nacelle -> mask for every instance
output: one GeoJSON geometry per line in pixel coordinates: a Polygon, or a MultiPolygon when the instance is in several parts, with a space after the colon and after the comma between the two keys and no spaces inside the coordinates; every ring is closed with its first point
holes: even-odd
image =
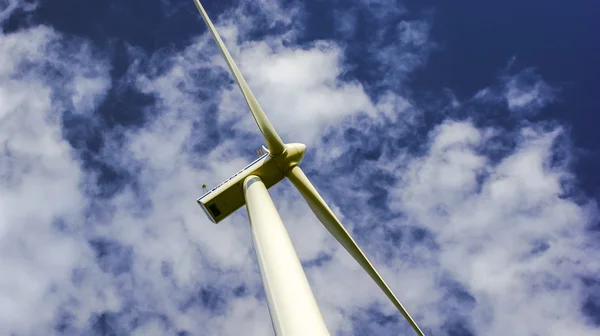
{"type": "Polygon", "coordinates": [[[246,178],[251,175],[255,175],[261,178],[266,187],[269,188],[282,180],[284,176],[277,166],[274,160],[266,153],[244,168],[196,200],[203,209],[211,221],[216,224],[220,222],[245,204],[245,199],[243,189],[243,183],[246,178]]]}

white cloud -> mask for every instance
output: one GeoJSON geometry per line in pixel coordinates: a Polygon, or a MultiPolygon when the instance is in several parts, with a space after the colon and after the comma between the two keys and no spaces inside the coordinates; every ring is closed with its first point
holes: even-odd
{"type": "Polygon", "coordinates": [[[411,72],[420,67],[424,66],[431,51],[434,50],[436,44],[429,38],[430,30],[430,23],[424,20],[414,20],[410,21],[402,20],[397,25],[394,33],[390,35],[385,28],[380,31],[378,37],[372,41],[375,52],[373,58],[379,64],[381,76],[383,79],[382,83],[397,90],[404,89],[406,79],[411,72]]]}
{"type": "Polygon", "coordinates": [[[430,43],[429,38],[429,24],[424,21],[408,21],[402,20],[397,26],[398,36],[400,41],[405,44],[417,46],[423,46],[426,44],[430,43]]]}
{"type": "Polygon", "coordinates": [[[507,68],[499,78],[500,83],[480,90],[473,96],[473,100],[488,103],[505,104],[509,111],[517,118],[525,118],[533,116],[537,114],[545,107],[557,99],[558,89],[550,85],[532,68],[528,68],[515,73],[508,73],[507,68]]]}
{"type": "MultiPolygon", "coordinates": [[[[347,116],[359,113],[374,113],[374,107],[359,82],[343,82],[338,79],[343,70],[340,48],[333,43],[318,43],[308,50],[281,47],[275,50],[275,54],[264,45],[252,44],[238,56],[243,62],[243,69],[262,104],[279,131],[284,135],[287,142],[301,142],[311,145],[318,141],[319,136],[327,125],[334,125],[347,116]]],[[[238,108],[238,112],[232,116],[236,119],[244,118],[244,122],[239,125],[239,129],[250,129],[254,127],[253,120],[246,111],[238,108]]],[[[232,96],[226,95],[224,101],[232,96]]]]}
{"type": "Polygon", "coordinates": [[[462,314],[470,316],[476,334],[500,335],[507,333],[518,335],[546,334],[551,335],[562,335],[571,329],[582,335],[597,334],[597,329],[584,323],[579,295],[579,277],[584,274],[598,274],[600,264],[591,256],[598,252],[594,249],[582,249],[586,244],[585,228],[596,214],[587,208],[563,196],[565,189],[561,183],[568,173],[563,165],[552,163],[553,145],[562,129],[547,131],[534,128],[523,128],[517,147],[496,164],[486,156],[484,148],[492,140],[470,123],[444,123],[431,134],[429,153],[413,161],[394,192],[396,205],[409,219],[427,227],[433,232],[440,249],[439,266],[466,287],[477,303],[473,310],[463,307],[462,314]]]}
{"type": "Polygon", "coordinates": [[[37,7],[37,2],[33,1],[13,0],[4,0],[0,5],[0,32],[2,32],[2,25],[15,11],[19,10],[28,11],[34,11],[37,7]]]}
{"type": "Polygon", "coordinates": [[[374,15],[374,16],[378,21],[383,20],[388,20],[393,19],[407,12],[407,9],[401,4],[397,1],[393,0],[363,0],[359,2],[359,8],[363,6],[367,8],[370,14],[374,15]]]}
{"type": "Polygon", "coordinates": [[[507,76],[505,84],[505,98],[509,108],[512,111],[526,114],[534,114],[549,103],[554,101],[556,90],[547,83],[532,69],[527,69],[514,76],[507,76]]]}
{"type": "MultiPolygon", "coordinates": [[[[7,334],[17,331],[28,334],[36,333],[51,326],[55,318],[54,313],[75,293],[85,291],[69,284],[73,268],[91,263],[85,242],[78,239],[86,200],[79,186],[85,181],[81,169],[70,145],[63,138],[60,126],[61,118],[66,105],[74,103],[73,112],[92,108],[91,103],[107,89],[106,69],[100,69],[99,63],[91,57],[85,45],[80,42],[67,42],[58,34],[45,26],[0,36],[0,149],[0,245],[0,263],[4,270],[0,278],[0,333],[7,334]],[[67,47],[76,54],[65,55],[63,50],[67,47]],[[52,77],[50,69],[56,70],[62,76],[52,77]],[[79,79],[85,77],[86,86],[82,87],[79,79]],[[65,96],[75,97],[75,101],[60,98],[65,96]],[[67,64],[64,59],[68,57],[72,61],[67,64]]],[[[79,308],[82,313],[93,310],[94,298],[79,308]]]]}

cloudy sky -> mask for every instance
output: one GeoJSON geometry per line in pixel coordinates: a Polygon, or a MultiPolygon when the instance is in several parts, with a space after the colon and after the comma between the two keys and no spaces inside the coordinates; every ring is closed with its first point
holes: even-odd
{"type": "MultiPolygon", "coordinates": [[[[249,83],[284,141],[308,144],[303,168],[427,335],[600,335],[600,135],[599,131],[600,43],[597,19],[600,9],[594,1],[463,2],[400,0],[204,0],[204,4],[249,83]]],[[[213,187],[253,160],[263,141],[241,96],[191,0],[0,0],[0,335],[269,335],[273,333],[245,210],[240,210],[219,225],[211,224],[195,201],[205,184],[213,187]]],[[[288,180],[269,190],[296,247],[331,335],[411,335],[411,329],[376,286],[320,224],[288,180]]]]}

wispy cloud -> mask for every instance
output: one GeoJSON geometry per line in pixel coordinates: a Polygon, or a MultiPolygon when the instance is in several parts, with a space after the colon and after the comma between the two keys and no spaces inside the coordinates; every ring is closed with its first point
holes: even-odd
{"type": "Polygon", "coordinates": [[[509,109],[514,112],[519,112],[527,114],[533,114],[550,103],[555,99],[556,91],[542,79],[540,75],[536,73],[534,69],[526,69],[517,75],[506,78],[505,89],[505,96],[509,109]]]}
{"type": "Polygon", "coordinates": [[[4,23],[12,16],[15,12],[22,11],[30,12],[36,9],[38,4],[36,1],[11,0],[4,0],[2,4],[0,4],[0,31],[2,31],[4,23]]]}
{"type": "Polygon", "coordinates": [[[543,108],[557,100],[560,91],[557,87],[553,87],[545,81],[535,68],[526,68],[515,72],[510,65],[499,75],[499,83],[481,90],[474,95],[474,100],[484,101],[488,103],[495,103],[505,105],[512,115],[518,119],[527,118],[537,115],[543,108]]]}

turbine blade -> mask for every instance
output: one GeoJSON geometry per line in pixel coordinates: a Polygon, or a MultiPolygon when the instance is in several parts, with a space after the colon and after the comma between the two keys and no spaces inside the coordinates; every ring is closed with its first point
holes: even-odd
{"type": "Polygon", "coordinates": [[[257,124],[267,143],[268,148],[273,155],[278,155],[283,153],[285,149],[285,145],[277,133],[256,99],[223,42],[199,0],[193,0],[214,39],[223,55],[230,70],[239,86],[257,124]]]}
{"type": "Polygon", "coordinates": [[[377,284],[409,323],[418,335],[424,336],[424,334],[413,319],[388,286],[347,231],[328,206],[303,172],[300,167],[296,166],[289,171],[287,176],[294,185],[299,191],[308,204],[311,209],[326,228],[354,258],[377,284]]]}

